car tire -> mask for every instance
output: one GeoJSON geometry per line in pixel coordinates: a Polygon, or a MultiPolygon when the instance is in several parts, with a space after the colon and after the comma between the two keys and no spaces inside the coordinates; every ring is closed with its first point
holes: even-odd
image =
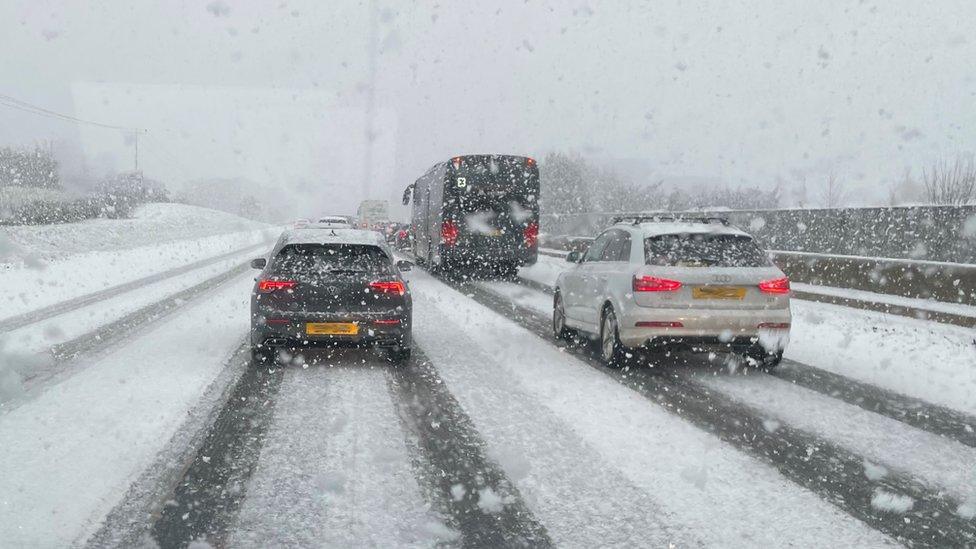
{"type": "Polygon", "coordinates": [[[601,320],[600,337],[599,341],[601,358],[606,365],[611,368],[617,369],[625,366],[628,360],[626,351],[619,339],[618,325],[615,314],[612,308],[607,306],[601,320]]]}
{"type": "Polygon", "coordinates": [[[763,371],[769,371],[775,368],[781,363],[784,354],[782,350],[771,354],[760,348],[761,349],[752,350],[746,353],[746,357],[753,359],[756,363],[755,367],[763,371]]]}
{"type": "Polygon", "coordinates": [[[264,346],[258,346],[256,345],[251,347],[251,359],[250,366],[258,368],[263,367],[272,363],[274,358],[274,349],[264,346]]]}
{"type": "Polygon", "coordinates": [[[407,346],[397,346],[389,349],[388,354],[389,360],[396,365],[402,365],[409,361],[412,353],[411,351],[411,347],[407,346]]]}
{"type": "Polygon", "coordinates": [[[568,328],[565,321],[566,319],[564,307],[562,301],[561,294],[557,291],[554,296],[553,313],[553,334],[556,340],[571,340],[574,334],[572,329],[568,328]]]}

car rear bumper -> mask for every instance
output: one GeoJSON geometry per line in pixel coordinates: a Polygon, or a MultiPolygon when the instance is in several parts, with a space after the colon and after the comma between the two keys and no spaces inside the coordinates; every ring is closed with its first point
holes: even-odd
{"type": "Polygon", "coordinates": [[[744,310],[672,309],[642,308],[620,315],[618,331],[621,343],[629,347],[673,345],[680,344],[698,344],[704,346],[734,346],[738,347],[759,344],[766,346],[784,348],[788,342],[791,319],[789,308],[744,310]],[[641,323],[657,323],[657,325],[637,325],[641,323]]]}
{"type": "Polygon", "coordinates": [[[331,316],[327,314],[308,314],[271,315],[256,317],[252,323],[250,341],[253,346],[285,347],[290,346],[373,346],[388,347],[410,345],[411,315],[397,314],[369,313],[365,314],[344,316],[331,316]],[[308,334],[306,329],[307,323],[323,323],[325,322],[355,323],[358,327],[358,333],[354,335],[316,335],[308,334]],[[398,320],[396,324],[377,322],[398,320]]]}

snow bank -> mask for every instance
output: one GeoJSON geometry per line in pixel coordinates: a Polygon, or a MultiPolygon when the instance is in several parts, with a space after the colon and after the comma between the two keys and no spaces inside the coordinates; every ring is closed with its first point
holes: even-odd
{"type": "Polygon", "coordinates": [[[217,211],[175,204],[151,204],[140,210],[140,217],[129,220],[99,220],[67,225],[7,228],[7,263],[0,263],[0,285],[6,289],[0,299],[0,320],[202,260],[266,242],[278,234],[278,229],[217,211]]]}
{"type": "Polygon", "coordinates": [[[957,326],[823,303],[792,299],[793,322],[790,345],[785,349],[787,358],[971,414],[976,414],[976,344],[973,330],[957,326]]]}

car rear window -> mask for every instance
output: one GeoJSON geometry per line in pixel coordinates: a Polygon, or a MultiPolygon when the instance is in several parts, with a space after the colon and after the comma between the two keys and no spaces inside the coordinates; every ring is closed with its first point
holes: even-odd
{"type": "Polygon", "coordinates": [[[771,261],[763,250],[749,236],[722,234],[689,234],[685,233],[654,236],[645,239],[645,257],[647,265],[662,266],[695,267],[762,267],[771,265],[771,261]]]}
{"type": "Polygon", "coordinates": [[[392,272],[392,264],[390,259],[382,249],[376,246],[368,245],[338,244],[295,244],[285,246],[276,257],[272,268],[275,274],[332,273],[355,273],[359,272],[377,274],[392,272]]]}

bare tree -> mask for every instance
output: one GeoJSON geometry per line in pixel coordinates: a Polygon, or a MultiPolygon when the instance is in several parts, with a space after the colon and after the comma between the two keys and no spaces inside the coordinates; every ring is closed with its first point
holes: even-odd
{"type": "Polygon", "coordinates": [[[848,194],[845,185],[839,181],[835,173],[831,171],[828,175],[824,185],[819,191],[819,197],[821,205],[825,208],[835,208],[840,206],[845,200],[848,194]]]}
{"type": "Polygon", "coordinates": [[[953,161],[944,160],[935,162],[928,170],[923,168],[922,177],[926,199],[929,203],[941,205],[964,205],[976,199],[976,162],[973,155],[966,157],[959,156],[953,161]]]}

